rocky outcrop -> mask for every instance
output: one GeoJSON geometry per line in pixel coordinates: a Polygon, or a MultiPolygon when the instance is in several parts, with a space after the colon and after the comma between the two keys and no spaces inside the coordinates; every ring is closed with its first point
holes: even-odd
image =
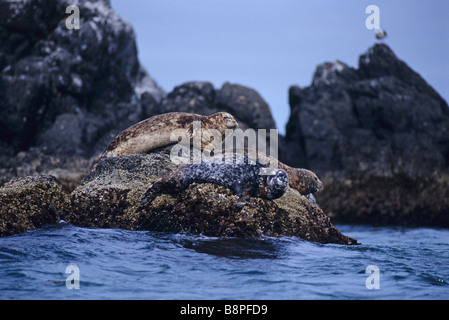
{"type": "Polygon", "coordinates": [[[324,212],[339,222],[376,223],[448,226],[449,111],[447,104],[420,76],[394,55],[386,45],[378,44],[360,57],[358,70],[339,62],[325,63],[318,67],[311,84],[308,88],[291,87],[289,99],[292,110],[285,137],[280,137],[282,160],[295,167],[311,168],[325,181],[325,190],[316,195],[323,210],[292,190],[275,201],[252,198],[250,204],[242,208],[230,190],[213,184],[195,184],[177,195],[160,194],[150,207],[139,207],[140,198],[151,182],[175,168],[164,149],[144,155],[104,159],[95,174],[88,174],[92,159],[101,152],[120,131],[141,120],[157,114],[174,111],[191,112],[207,115],[224,110],[234,115],[242,129],[274,129],[275,125],[268,105],[255,90],[241,85],[226,83],[219,89],[207,82],[185,82],[166,95],[138,62],[134,33],[130,25],[115,14],[107,0],[79,0],[76,5],[80,8],[80,29],[68,29],[65,24],[67,3],[61,0],[33,0],[24,2],[0,1],[0,184],[13,178],[34,175],[7,183],[2,189],[2,235],[31,229],[61,217],[74,224],[85,226],[193,232],[219,236],[293,235],[312,241],[350,244],[355,242],[340,234],[324,212]],[[30,192],[31,207],[11,199],[24,196],[30,192]]]}
{"type": "Polygon", "coordinates": [[[32,147],[28,150],[19,152],[15,155],[8,156],[3,156],[1,160],[3,165],[0,168],[0,185],[4,182],[18,177],[38,175],[44,174],[54,176],[61,185],[64,190],[69,193],[78,186],[80,182],[87,173],[91,162],[88,158],[76,156],[69,156],[46,154],[42,149],[32,147]]]}
{"type": "Polygon", "coordinates": [[[148,154],[106,158],[100,161],[95,171],[87,175],[78,187],[69,194],[63,190],[53,176],[31,176],[10,181],[0,188],[0,237],[34,229],[61,220],[81,227],[119,228],[133,230],[143,230],[173,232],[185,232],[217,237],[235,237],[256,238],[266,236],[293,236],[320,243],[357,244],[356,240],[341,234],[321,209],[295,190],[289,188],[283,197],[273,200],[251,197],[242,205],[241,199],[226,187],[209,183],[193,183],[185,191],[175,194],[158,193],[151,203],[141,207],[141,198],[153,181],[178,168],[170,159],[171,145],[153,151],[148,154]]]}
{"type": "Polygon", "coordinates": [[[67,213],[68,203],[67,195],[62,189],[53,176],[28,176],[9,181],[0,188],[0,236],[6,236],[31,230],[38,228],[46,224],[53,223],[61,219],[67,213]]]}
{"type": "Polygon", "coordinates": [[[204,115],[210,115],[214,113],[223,111],[232,114],[239,123],[239,127],[243,129],[251,128],[254,129],[274,129],[276,128],[269,106],[259,94],[253,89],[237,84],[226,83],[219,89],[215,89],[211,83],[207,82],[187,82],[176,87],[164,98],[158,106],[157,112],[163,113],[168,112],[185,112],[196,113],[204,115]]]}
{"type": "Polygon", "coordinates": [[[323,178],[325,190],[317,194],[317,199],[323,209],[334,217],[335,221],[377,224],[428,225],[449,227],[448,179],[449,167],[449,108],[446,102],[414,71],[398,58],[386,44],[377,44],[360,56],[358,69],[352,68],[339,61],[318,66],[311,85],[305,88],[294,86],[290,88],[289,95],[291,114],[286,130],[286,143],[283,155],[286,162],[294,166],[310,168],[323,178]]]}
{"type": "Polygon", "coordinates": [[[241,85],[226,83],[218,90],[206,82],[189,82],[178,86],[167,96],[138,62],[134,33],[130,25],[115,14],[107,0],[82,0],[75,2],[80,10],[80,29],[68,29],[66,25],[66,1],[31,0],[26,2],[2,1],[0,7],[0,184],[16,177],[26,177],[8,182],[0,190],[0,236],[26,231],[62,219],[79,226],[192,232],[218,236],[231,236],[294,235],[312,241],[351,244],[356,242],[340,234],[321,210],[299,194],[288,193],[293,202],[271,201],[254,198],[243,208],[237,204],[238,199],[229,189],[211,184],[195,184],[179,195],[158,195],[154,206],[140,207],[140,198],[151,182],[174,169],[166,148],[143,155],[103,159],[94,173],[88,174],[92,158],[99,154],[120,131],[141,120],[157,114],[175,111],[190,112],[206,115],[221,111],[227,111],[235,116],[242,129],[274,129],[275,125],[268,105],[255,90],[241,85]]]}
{"type": "Polygon", "coordinates": [[[217,237],[239,237],[252,238],[266,236],[293,236],[320,243],[357,244],[357,241],[341,234],[322,210],[310,202],[296,191],[289,188],[285,196],[275,200],[268,200],[256,197],[251,198],[242,208],[239,204],[240,199],[225,187],[207,183],[203,184],[191,184],[183,193],[175,195],[162,194],[155,199],[150,206],[145,207],[140,218],[139,227],[144,229],[174,232],[186,232],[217,237]]]}
{"type": "Polygon", "coordinates": [[[121,228],[133,230],[137,228],[138,212],[141,197],[152,182],[175,169],[176,165],[170,161],[170,146],[159,151],[144,155],[134,155],[123,157],[106,158],[100,161],[95,171],[86,176],[81,183],[70,195],[72,205],[71,214],[66,217],[66,221],[79,226],[92,227],[121,228]]]}
{"type": "Polygon", "coordinates": [[[35,169],[34,174],[43,173],[56,168],[70,173],[66,178],[70,180],[73,173],[69,158],[76,162],[86,159],[101,151],[119,131],[151,115],[152,105],[157,103],[165,94],[138,62],[134,30],[112,10],[108,0],[93,1],[81,0],[76,3],[80,10],[80,29],[68,29],[65,25],[67,1],[32,0],[23,2],[1,1],[0,6],[0,160],[0,176],[5,180],[21,175],[19,168],[35,169]],[[38,167],[30,162],[24,163],[28,158],[41,163],[38,167]],[[19,161],[13,156],[21,152],[19,161]],[[31,151],[32,155],[26,156],[31,151]]]}
{"type": "Polygon", "coordinates": [[[229,188],[209,183],[194,183],[183,192],[176,194],[158,194],[152,203],[143,207],[140,206],[140,199],[152,182],[175,169],[176,165],[170,161],[170,146],[142,155],[136,155],[101,159],[95,172],[89,174],[70,196],[71,204],[71,214],[65,217],[66,221],[79,226],[92,227],[121,228],[135,230],[147,230],[173,232],[186,232],[218,237],[296,236],[311,241],[323,243],[356,244],[356,240],[344,236],[337,230],[323,211],[294,190],[289,189],[286,195],[274,201],[253,197],[242,207],[238,198],[229,188]]]}

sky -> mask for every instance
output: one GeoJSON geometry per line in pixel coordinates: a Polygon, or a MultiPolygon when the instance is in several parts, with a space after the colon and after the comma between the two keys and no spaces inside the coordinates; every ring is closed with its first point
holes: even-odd
{"type": "Polygon", "coordinates": [[[357,69],[359,56],[376,43],[373,30],[368,30],[365,23],[370,14],[365,12],[368,5],[376,5],[379,9],[380,28],[386,30],[388,35],[384,42],[392,48],[396,55],[424,78],[445,100],[449,102],[449,0],[225,0],[111,0],[112,7],[122,18],[133,26],[136,36],[140,62],[161,87],[168,93],[176,86],[189,81],[209,81],[218,89],[226,82],[243,85],[256,90],[268,104],[280,133],[284,134],[290,111],[288,103],[288,88],[293,85],[304,87],[309,86],[317,65],[329,61],[339,60],[357,69]]]}

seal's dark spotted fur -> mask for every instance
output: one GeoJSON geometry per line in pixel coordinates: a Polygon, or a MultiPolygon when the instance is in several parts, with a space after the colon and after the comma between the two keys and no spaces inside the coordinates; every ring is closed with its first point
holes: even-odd
{"type": "Polygon", "coordinates": [[[235,155],[230,159],[224,159],[211,158],[204,160],[197,164],[183,165],[171,173],[154,182],[141,198],[141,205],[144,206],[152,202],[156,196],[162,193],[178,193],[185,189],[192,183],[211,183],[220,185],[230,188],[238,197],[255,196],[267,199],[275,199],[281,197],[285,193],[288,186],[288,174],[283,170],[279,169],[271,170],[270,174],[266,175],[260,175],[260,169],[266,167],[257,161],[251,160],[245,156],[235,155]]]}

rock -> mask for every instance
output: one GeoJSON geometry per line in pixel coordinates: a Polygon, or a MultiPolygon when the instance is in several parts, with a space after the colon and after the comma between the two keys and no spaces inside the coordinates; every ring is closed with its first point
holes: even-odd
{"type": "Polygon", "coordinates": [[[65,193],[54,177],[50,176],[28,176],[9,181],[0,188],[0,236],[6,236],[31,230],[41,227],[46,224],[53,223],[57,221],[63,217],[69,208],[65,193]]]}
{"type": "Polygon", "coordinates": [[[90,165],[90,160],[79,156],[67,157],[55,155],[50,155],[46,154],[41,150],[37,148],[30,148],[29,150],[20,152],[15,156],[0,156],[0,161],[2,165],[0,168],[0,185],[12,179],[19,177],[37,175],[40,173],[45,173],[45,175],[51,175],[55,177],[61,185],[64,190],[69,193],[78,186],[80,182],[87,173],[90,165]]]}
{"type": "Polygon", "coordinates": [[[138,210],[141,197],[151,183],[157,179],[175,169],[176,165],[170,161],[170,153],[171,145],[158,151],[147,154],[105,158],[100,161],[95,171],[86,176],[78,187],[71,193],[72,211],[70,215],[66,217],[66,221],[79,226],[90,227],[120,228],[133,230],[137,228],[138,210]]]}
{"type": "Polygon", "coordinates": [[[245,129],[249,128],[256,129],[276,129],[275,124],[268,105],[258,93],[253,89],[240,85],[227,83],[223,84],[222,89],[215,89],[211,83],[207,82],[188,82],[174,88],[161,102],[158,108],[159,112],[185,112],[196,113],[204,115],[210,115],[214,113],[222,111],[231,113],[239,123],[240,128],[245,129]]]}
{"type": "MultiPolygon", "coordinates": [[[[142,210],[139,205],[140,198],[150,183],[176,167],[170,160],[167,147],[144,155],[104,159],[94,173],[88,174],[92,159],[101,152],[120,131],[141,120],[160,113],[175,111],[193,112],[207,115],[224,110],[236,116],[242,129],[275,129],[275,124],[268,105],[255,90],[241,85],[226,83],[218,90],[207,82],[190,82],[182,84],[166,95],[138,62],[134,30],[113,11],[108,0],[80,0],[75,3],[80,9],[80,29],[67,29],[65,22],[67,2],[60,0],[32,0],[24,2],[0,1],[0,183],[7,182],[1,189],[1,236],[28,230],[59,219],[81,226],[138,229],[155,224],[175,231],[163,219],[155,220],[152,207],[142,210]]],[[[192,186],[184,193],[171,197],[173,219],[184,230],[227,236],[293,235],[320,242],[353,243],[347,237],[341,236],[316,206],[308,207],[309,201],[298,195],[296,207],[257,198],[251,198],[251,204],[241,209],[236,208],[236,197],[231,195],[228,189],[214,185],[202,184],[192,186]],[[201,219],[208,221],[208,206],[215,208],[211,214],[215,217],[224,215],[226,222],[221,225],[204,225],[201,219]],[[193,198],[180,203],[189,193],[193,198]],[[210,199],[222,199],[213,206],[210,199]],[[191,224],[181,224],[191,218],[191,224]],[[194,211],[187,213],[186,206],[194,211]]],[[[170,197],[161,193],[159,199],[170,197]]]]}
{"type": "Polygon", "coordinates": [[[449,172],[449,107],[433,88],[429,86],[421,76],[396,57],[392,50],[384,44],[377,44],[360,56],[358,69],[352,68],[339,61],[318,66],[311,85],[305,88],[294,86],[289,89],[291,114],[286,130],[285,140],[287,148],[283,148],[283,160],[289,165],[309,168],[320,176],[325,184],[325,190],[316,195],[318,202],[325,212],[333,213],[334,221],[342,222],[375,223],[383,221],[398,224],[422,225],[423,220],[415,219],[416,212],[424,209],[424,215],[430,219],[426,224],[437,226],[448,225],[447,218],[438,217],[445,210],[449,212],[446,197],[433,197],[432,201],[438,205],[429,205],[429,198],[419,196],[420,201],[407,202],[410,190],[415,195],[423,195],[434,189],[447,190],[446,182],[449,172]],[[383,219],[384,212],[395,215],[395,219],[383,219]]]}
{"type": "Polygon", "coordinates": [[[34,229],[62,219],[69,223],[84,227],[119,228],[131,230],[146,230],[176,232],[186,232],[218,237],[243,237],[250,238],[268,236],[297,236],[309,241],[350,245],[358,242],[341,234],[335,227],[321,209],[296,191],[289,188],[284,196],[273,201],[252,196],[245,205],[241,206],[241,201],[229,188],[209,183],[194,183],[183,192],[173,195],[159,194],[151,204],[144,207],[140,206],[141,197],[152,182],[178,167],[170,161],[170,146],[153,151],[148,154],[106,158],[100,161],[95,172],[88,174],[77,188],[69,196],[62,188],[53,176],[30,176],[13,180],[5,184],[0,190],[0,237],[34,229]]]}
{"type": "Polygon", "coordinates": [[[88,175],[70,195],[72,207],[70,215],[66,216],[65,221],[79,226],[90,227],[121,228],[133,230],[147,230],[173,232],[185,232],[220,237],[296,236],[311,241],[325,243],[356,244],[356,241],[340,234],[323,211],[293,190],[289,191],[287,196],[282,197],[275,201],[252,197],[247,204],[242,207],[238,198],[230,189],[210,183],[192,184],[183,192],[172,195],[160,193],[151,204],[143,207],[139,205],[141,198],[152,182],[175,169],[176,165],[170,161],[170,146],[142,155],[106,158],[100,161],[95,172],[88,175]]]}
{"type": "Polygon", "coordinates": [[[352,224],[389,225],[436,227],[449,228],[449,175],[429,176],[416,180],[404,175],[392,178],[380,177],[372,177],[368,180],[338,180],[328,184],[325,190],[317,197],[321,206],[325,206],[333,221],[352,224]]]}
{"type": "Polygon", "coordinates": [[[162,194],[154,199],[151,205],[144,207],[139,224],[139,229],[172,232],[186,232],[216,237],[244,237],[249,238],[267,236],[295,236],[310,241],[324,243],[357,244],[356,240],[346,237],[339,232],[322,211],[294,190],[290,189],[285,196],[273,201],[255,197],[250,198],[249,202],[242,207],[239,203],[239,198],[225,187],[207,183],[201,184],[196,183],[191,185],[182,193],[175,195],[162,194]]]}
{"type": "MultiPolygon", "coordinates": [[[[82,0],[75,2],[80,10],[80,29],[67,29],[65,23],[67,2],[60,0],[32,0],[27,2],[4,1],[0,3],[1,12],[0,33],[0,147],[3,155],[15,154],[37,148],[41,154],[51,156],[56,162],[67,163],[72,156],[76,162],[79,157],[87,159],[100,153],[110,141],[108,137],[153,114],[156,105],[165,94],[138,62],[134,30],[114,12],[107,0],[94,1],[82,0]]],[[[52,169],[68,170],[54,165],[52,169]]],[[[44,171],[37,171],[32,174],[49,173],[44,171]]],[[[52,167],[50,162],[45,167],[52,167]]]]}
{"type": "Polygon", "coordinates": [[[243,128],[274,128],[274,123],[268,106],[255,90],[240,85],[225,83],[221,89],[216,89],[208,82],[191,82],[180,85],[167,95],[148,74],[138,61],[135,35],[131,25],[121,19],[112,9],[108,0],[80,0],[74,4],[80,8],[80,29],[68,29],[66,25],[68,3],[60,0],[33,0],[24,2],[4,1],[0,3],[0,69],[0,183],[24,175],[55,174],[65,190],[72,191],[88,171],[91,163],[122,130],[144,119],[157,114],[175,111],[193,112],[206,115],[224,110],[236,114],[243,128]]]}
{"type": "Polygon", "coordinates": [[[322,209],[304,196],[300,195],[299,192],[293,189],[289,188],[284,196],[274,201],[280,209],[285,210],[288,214],[290,220],[296,229],[295,235],[309,241],[324,243],[335,243],[352,245],[353,244],[359,244],[356,240],[341,234],[328,216],[324,213],[322,209]]]}
{"type": "Polygon", "coordinates": [[[158,108],[161,113],[170,112],[184,112],[195,113],[205,115],[209,115],[218,112],[214,104],[216,92],[212,84],[208,82],[187,82],[176,87],[162,99],[158,108]]]}
{"type": "Polygon", "coordinates": [[[234,115],[239,124],[242,129],[250,128],[255,129],[275,129],[276,127],[275,123],[272,117],[270,109],[268,105],[259,94],[254,90],[240,85],[225,83],[217,93],[216,98],[216,105],[219,110],[226,111],[234,115]]]}

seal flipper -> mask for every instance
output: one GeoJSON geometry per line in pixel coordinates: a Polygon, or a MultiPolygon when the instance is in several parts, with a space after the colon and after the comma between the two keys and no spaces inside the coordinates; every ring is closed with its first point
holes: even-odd
{"type": "Polygon", "coordinates": [[[187,169],[189,165],[181,165],[178,169],[166,175],[152,183],[145,193],[143,195],[140,202],[140,206],[145,206],[151,203],[159,194],[164,193],[173,194],[181,191],[187,187],[183,183],[183,181],[180,177],[184,176],[187,169]]]}
{"type": "Polygon", "coordinates": [[[235,181],[231,188],[231,189],[239,198],[237,203],[236,204],[237,208],[241,209],[242,208],[249,203],[250,199],[250,194],[245,187],[241,181],[235,181]]]}
{"type": "Polygon", "coordinates": [[[236,206],[238,209],[242,209],[244,206],[248,204],[250,199],[249,196],[245,196],[238,199],[240,200],[237,202],[236,201],[236,206]]]}
{"type": "Polygon", "coordinates": [[[183,188],[178,185],[180,184],[176,184],[174,180],[167,180],[159,179],[152,184],[143,195],[141,199],[140,204],[141,206],[145,206],[151,203],[156,197],[162,193],[174,194],[182,190],[183,188]]]}
{"type": "Polygon", "coordinates": [[[236,180],[231,187],[231,190],[240,198],[242,196],[244,189],[244,187],[241,182],[241,181],[236,180]]]}
{"type": "Polygon", "coordinates": [[[140,206],[143,207],[149,204],[154,200],[157,195],[158,192],[153,188],[154,184],[152,184],[143,195],[140,201],[140,206]]]}
{"type": "Polygon", "coordinates": [[[317,203],[315,198],[312,193],[310,193],[304,196],[312,203],[316,206],[319,207],[319,205],[317,203]]]}

